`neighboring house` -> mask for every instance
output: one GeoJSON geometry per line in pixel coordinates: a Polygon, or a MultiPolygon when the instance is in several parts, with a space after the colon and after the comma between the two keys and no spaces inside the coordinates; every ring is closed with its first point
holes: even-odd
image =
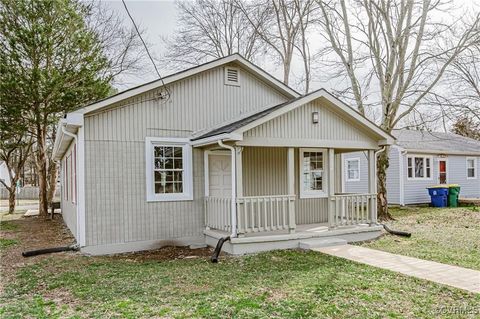
{"type": "MultiPolygon", "coordinates": [[[[478,141],[451,133],[442,133],[412,130],[395,130],[391,133],[396,137],[396,144],[391,147],[389,158],[389,167],[387,171],[387,195],[389,203],[403,205],[429,203],[430,199],[426,188],[438,184],[457,184],[461,185],[460,197],[467,197],[480,198],[480,141],[478,141]]],[[[363,152],[355,152],[342,154],[344,169],[344,192],[365,192],[368,188],[368,177],[366,171],[368,160],[363,152]]]]}
{"type": "Polygon", "coordinates": [[[215,244],[220,237],[232,236],[224,246],[225,251],[235,254],[265,250],[298,247],[305,239],[336,237],[351,241],[376,237],[382,228],[376,224],[375,151],[394,142],[394,138],[323,89],[303,96],[237,54],[235,54],[165,77],[163,81],[158,80],[120,93],[67,114],[60,122],[54,148],[55,159],[61,162],[62,211],[66,223],[85,253],[104,254],[157,248],[163,245],[215,244]],[[341,175],[340,154],[350,151],[365,151],[369,158],[369,192],[353,196],[339,194],[341,175]]]}
{"type": "MultiPolygon", "coordinates": [[[[10,182],[10,178],[7,166],[5,162],[4,161],[0,161],[0,180],[4,182],[9,188],[11,184],[10,182]]],[[[4,187],[3,184],[0,183],[0,187],[4,187]]]]}

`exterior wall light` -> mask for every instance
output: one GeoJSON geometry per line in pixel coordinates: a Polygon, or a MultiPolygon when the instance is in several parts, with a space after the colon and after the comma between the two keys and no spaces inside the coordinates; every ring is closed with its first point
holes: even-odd
{"type": "Polygon", "coordinates": [[[312,112],[312,123],[314,124],[318,124],[319,120],[319,113],[317,112],[312,112]]]}

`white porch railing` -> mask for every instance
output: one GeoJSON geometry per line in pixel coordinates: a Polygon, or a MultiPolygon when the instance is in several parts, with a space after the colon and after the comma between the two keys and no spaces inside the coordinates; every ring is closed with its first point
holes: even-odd
{"type": "Polygon", "coordinates": [[[205,207],[205,217],[206,227],[209,228],[221,230],[229,232],[231,231],[231,198],[213,197],[205,197],[204,203],[205,207]]]}
{"type": "Polygon", "coordinates": [[[377,194],[342,194],[340,195],[335,195],[331,197],[331,201],[333,201],[333,211],[330,211],[329,222],[329,226],[333,227],[350,225],[367,224],[376,222],[376,204],[377,194]]]}
{"type": "Polygon", "coordinates": [[[295,227],[295,216],[294,205],[295,195],[277,195],[273,196],[261,196],[241,197],[237,199],[237,213],[238,233],[247,233],[267,231],[284,230],[294,231],[295,227]]]}

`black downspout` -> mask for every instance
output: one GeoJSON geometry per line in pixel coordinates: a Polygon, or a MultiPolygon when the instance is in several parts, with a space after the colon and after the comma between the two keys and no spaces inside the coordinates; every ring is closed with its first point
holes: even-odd
{"type": "Polygon", "coordinates": [[[383,226],[385,230],[391,234],[404,237],[411,237],[411,233],[407,232],[393,230],[388,227],[384,224],[379,224],[383,226]]]}
{"type": "Polygon", "coordinates": [[[217,244],[213,254],[211,257],[211,262],[214,263],[218,263],[218,258],[221,251],[223,245],[225,241],[230,241],[230,236],[225,237],[221,238],[220,238],[217,244]]]}
{"type": "Polygon", "coordinates": [[[73,245],[71,246],[55,247],[28,251],[22,252],[22,256],[25,257],[29,257],[44,254],[60,252],[67,251],[78,251],[79,247],[77,245],[73,245]]]}

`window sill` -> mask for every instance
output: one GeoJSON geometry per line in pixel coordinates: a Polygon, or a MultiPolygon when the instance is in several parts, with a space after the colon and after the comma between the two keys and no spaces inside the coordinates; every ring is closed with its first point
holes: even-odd
{"type": "Polygon", "coordinates": [[[166,196],[152,195],[148,196],[146,201],[149,202],[165,202],[184,201],[192,201],[193,199],[193,195],[189,194],[178,194],[180,195],[172,196],[166,196]]]}
{"type": "Polygon", "coordinates": [[[328,198],[328,194],[323,192],[321,193],[304,193],[300,193],[299,198],[302,199],[320,198],[328,198]]]}
{"type": "Polygon", "coordinates": [[[360,179],[347,179],[346,182],[360,182],[360,179]]]}

